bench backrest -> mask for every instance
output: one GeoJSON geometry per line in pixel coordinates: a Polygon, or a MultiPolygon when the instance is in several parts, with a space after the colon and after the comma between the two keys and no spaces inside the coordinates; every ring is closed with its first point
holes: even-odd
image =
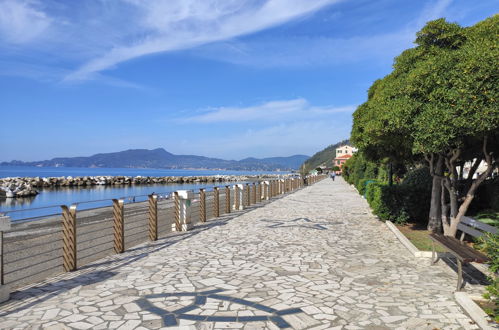
{"type": "Polygon", "coordinates": [[[457,229],[462,232],[460,240],[463,241],[465,234],[475,237],[480,237],[488,233],[496,234],[499,230],[497,228],[481,222],[472,218],[467,217],[463,216],[460,223],[458,224],[457,229]]]}

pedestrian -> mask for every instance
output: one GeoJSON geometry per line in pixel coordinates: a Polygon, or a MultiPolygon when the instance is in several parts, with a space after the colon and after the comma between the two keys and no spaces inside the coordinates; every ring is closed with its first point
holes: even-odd
{"type": "Polygon", "coordinates": [[[332,180],[335,181],[336,172],[335,174],[334,170],[331,175],[332,180]]]}

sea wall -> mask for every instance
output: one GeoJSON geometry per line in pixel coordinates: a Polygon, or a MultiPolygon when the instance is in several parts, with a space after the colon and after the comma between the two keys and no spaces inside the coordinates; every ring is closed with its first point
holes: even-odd
{"type": "MultiPolygon", "coordinates": [[[[216,175],[214,176],[189,176],[183,177],[177,176],[157,177],[135,176],[111,176],[51,177],[44,178],[38,177],[26,177],[0,178],[0,197],[4,197],[8,198],[33,196],[39,193],[35,188],[69,187],[87,187],[99,185],[118,185],[163,184],[203,183],[211,183],[232,182],[254,180],[275,178],[279,175],[254,175],[246,176],[224,175],[216,175]]],[[[290,175],[281,175],[278,177],[286,177],[290,175]]]]}

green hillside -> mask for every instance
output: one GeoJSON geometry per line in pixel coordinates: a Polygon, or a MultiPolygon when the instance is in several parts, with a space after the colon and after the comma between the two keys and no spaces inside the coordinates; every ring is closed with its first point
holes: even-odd
{"type": "Polygon", "coordinates": [[[302,166],[305,166],[305,170],[308,171],[317,167],[321,165],[324,165],[328,167],[332,167],[332,161],[335,157],[335,149],[346,144],[350,144],[348,139],[339,142],[335,144],[331,145],[320,151],[316,153],[306,161],[304,162],[302,166]]]}

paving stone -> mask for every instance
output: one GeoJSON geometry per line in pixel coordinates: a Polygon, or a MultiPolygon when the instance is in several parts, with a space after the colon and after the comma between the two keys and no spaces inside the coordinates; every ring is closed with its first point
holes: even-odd
{"type": "MultiPolygon", "coordinates": [[[[12,300],[2,306],[0,323],[4,329],[16,328],[85,329],[277,329],[287,327],[298,329],[478,329],[452,297],[457,275],[440,263],[430,267],[428,263],[412,257],[385,226],[372,215],[366,201],[340,178],[334,182],[327,180],[243,212],[236,213],[225,219],[211,219],[204,227],[196,226],[191,232],[172,235],[101,260],[80,270],[55,277],[49,280],[25,287],[12,294],[12,300]]],[[[467,290],[482,291],[480,285],[468,285],[467,290]]]]}
{"type": "Polygon", "coordinates": [[[50,309],[46,311],[41,319],[42,320],[52,320],[59,314],[60,310],[59,308],[54,308],[56,309],[50,309]]]}
{"type": "Polygon", "coordinates": [[[72,323],[69,323],[68,325],[73,328],[78,329],[83,329],[81,330],[89,329],[93,327],[93,325],[92,323],[82,322],[76,322],[72,323]]]}

